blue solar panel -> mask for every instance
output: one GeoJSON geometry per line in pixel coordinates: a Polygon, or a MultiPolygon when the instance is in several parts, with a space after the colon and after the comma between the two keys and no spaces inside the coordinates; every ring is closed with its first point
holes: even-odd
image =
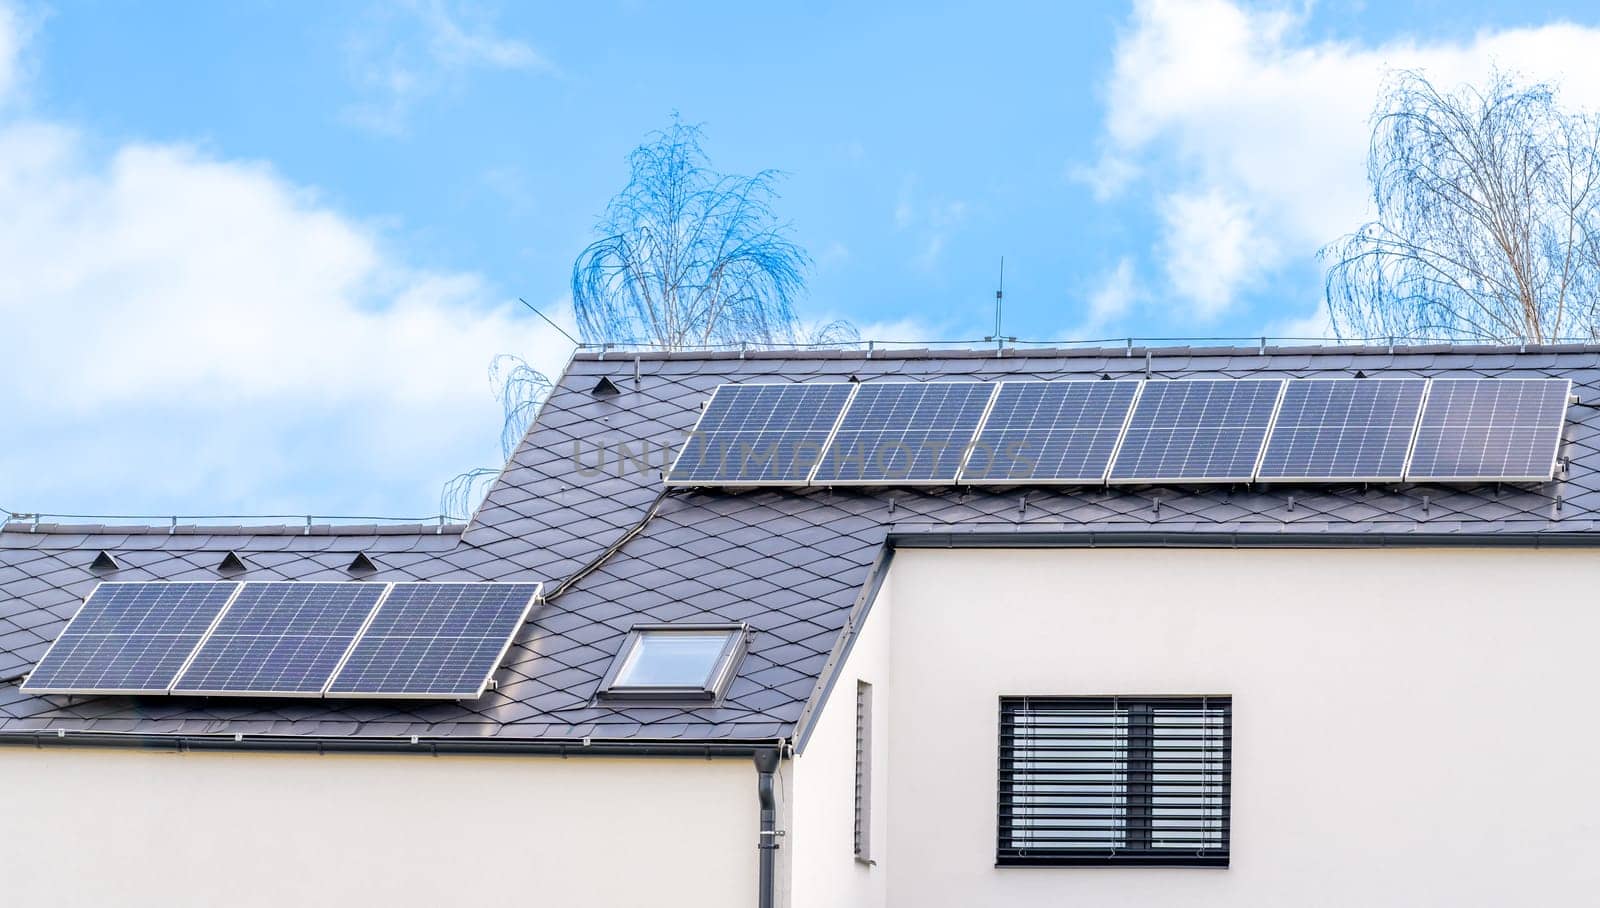
{"type": "Polygon", "coordinates": [[[1571,389],[1571,381],[1548,379],[1434,379],[1430,384],[1406,478],[1415,482],[1516,481],[1540,482],[1552,479],[1571,389]]]}
{"type": "Polygon", "coordinates": [[[1185,380],[1145,382],[1111,469],[1108,481],[1124,483],[1195,483],[1252,481],[1283,382],[1279,380],[1185,380]]]}
{"type": "Polygon", "coordinates": [[[172,583],[100,583],[30,675],[22,690],[35,693],[85,693],[166,694],[187,660],[241,584],[230,582],[176,582],[172,583]]]}
{"type": "Polygon", "coordinates": [[[715,391],[695,429],[690,435],[668,475],[668,485],[734,485],[757,484],[804,485],[854,387],[847,383],[809,384],[780,384],[722,385],[715,391]]]}
{"type": "Polygon", "coordinates": [[[1138,388],[1138,381],[1062,381],[1058,382],[1004,382],[959,479],[967,484],[1043,483],[1102,483],[1138,388]]]}
{"type": "Polygon", "coordinates": [[[1258,474],[1259,481],[1401,481],[1427,383],[1425,379],[1336,379],[1289,381],[1258,474]]]}
{"type": "Polygon", "coordinates": [[[177,694],[212,695],[319,695],[386,590],[388,585],[342,582],[314,583],[258,582],[246,584],[172,689],[177,694]]]}
{"type": "Polygon", "coordinates": [[[915,383],[892,382],[860,385],[812,479],[813,484],[918,484],[953,483],[983,414],[995,390],[994,384],[970,382],[939,382],[915,383]]]}
{"type": "Polygon", "coordinates": [[[540,588],[540,584],[460,583],[396,583],[327,689],[329,697],[370,697],[470,699],[480,696],[518,629],[522,626],[540,588]]]}

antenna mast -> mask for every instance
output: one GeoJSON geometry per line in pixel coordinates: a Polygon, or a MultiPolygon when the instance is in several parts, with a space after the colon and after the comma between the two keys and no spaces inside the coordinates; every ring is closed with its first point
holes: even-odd
{"type": "Polygon", "coordinates": [[[998,344],[1002,339],[1003,288],[1004,270],[1004,257],[1001,255],[999,269],[999,278],[995,295],[995,327],[994,334],[998,344]]]}
{"type": "Polygon", "coordinates": [[[581,341],[574,337],[568,332],[538,309],[530,304],[524,299],[518,296],[518,301],[537,315],[547,323],[553,327],[575,345],[581,348],[584,346],[581,341]]]}
{"type": "Polygon", "coordinates": [[[1003,336],[1003,293],[1004,271],[1004,257],[1000,257],[999,280],[995,294],[995,326],[993,336],[983,338],[987,341],[992,340],[996,343],[996,357],[1003,355],[1003,343],[1008,340],[1015,342],[1018,338],[1003,336]]]}

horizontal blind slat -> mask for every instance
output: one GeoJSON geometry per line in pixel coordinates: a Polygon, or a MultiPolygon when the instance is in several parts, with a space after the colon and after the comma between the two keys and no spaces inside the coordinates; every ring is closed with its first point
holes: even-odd
{"type": "Polygon", "coordinates": [[[1156,697],[1044,698],[1002,698],[999,743],[1000,802],[997,856],[1000,863],[1130,863],[1225,864],[1227,860],[1231,753],[1231,698],[1222,697],[1156,697]]]}

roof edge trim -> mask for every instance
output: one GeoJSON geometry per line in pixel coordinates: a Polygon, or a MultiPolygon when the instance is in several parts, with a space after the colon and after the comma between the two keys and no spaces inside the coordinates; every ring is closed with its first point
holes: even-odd
{"type": "Polygon", "coordinates": [[[248,524],[244,525],[204,524],[157,525],[153,524],[35,523],[14,520],[0,524],[0,533],[24,535],[133,536],[153,535],[168,536],[311,536],[320,537],[401,535],[406,536],[448,536],[461,535],[468,524],[461,523],[333,524],[248,524]]]}
{"type": "Polygon", "coordinates": [[[51,747],[91,747],[184,752],[257,752],[403,754],[418,756],[512,755],[573,757],[592,756],[635,756],[687,758],[750,757],[757,751],[774,747],[771,739],[699,742],[615,739],[601,741],[561,740],[426,738],[373,738],[229,735],[196,736],[48,730],[0,732],[0,746],[51,747]]]}
{"type": "Polygon", "coordinates": [[[1385,532],[1327,532],[1305,531],[1260,532],[1058,531],[972,532],[924,530],[890,531],[889,545],[908,548],[1091,548],[1103,547],[1176,548],[1368,548],[1491,547],[1540,548],[1600,547],[1600,533],[1568,532],[1511,532],[1467,531],[1456,533],[1385,532]]]}
{"type": "Polygon", "coordinates": [[[887,576],[894,554],[894,545],[891,539],[880,547],[864,584],[814,687],[795,723],[793,735],[794,750],[797,755],[803,754],[821,709],[825,706],[846,664],[861,630],[868,618],[887,576]]]}

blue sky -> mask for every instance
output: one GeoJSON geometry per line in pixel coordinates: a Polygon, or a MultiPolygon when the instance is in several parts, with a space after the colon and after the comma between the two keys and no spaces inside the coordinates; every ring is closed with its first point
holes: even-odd
{"type": "Polygon", "coordinates": [[[1241,4],[1226,2],[809,5],[804,12],[746,4],[240,3],[151,7],[129,3],[0,1],[0,209],[0,329],[12,368],[0,390],[0,507],[91,513],[433,513],[445,477],[498,459],[497,412],[484,371],[495,352],[518,353],[555,372],[569,351],[562,338],[513,303],[520,295],[564,320],[570,263],[625,173],[625,153],[675,112],[704,126],[712,159],[726,171],[785,170],[780,212],[816,261],[804,315],[853,320],[871,339],[967,339],[989,334],[998,258],[1006,256],[1007,332],[1028,339],[1322,334],[1317,248],[1363,219],[1365,122],[1385,72],[1419,66],[1443,81],[1479,80],[1492,64],[1559,81],[1571,104],[1600,108],[1600,23],[1581,3],[1241,4]]]}

